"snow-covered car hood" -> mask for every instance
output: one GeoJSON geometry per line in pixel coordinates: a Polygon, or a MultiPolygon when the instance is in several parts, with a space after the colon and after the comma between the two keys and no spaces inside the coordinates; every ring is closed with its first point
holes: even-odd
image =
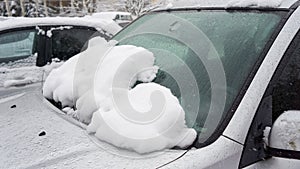
{"type": "Polygon", "coordinates": [[[37,83],[29,86],[4,89],[0,90],[1,97],[0,100],[0,134],[2,138],[0,141],[0,163],[3,168],[97,168],[155,168],[167,163],[175,159],[183,154],[186,150],[169,150],[143,155],[138,154],[124,150],[119,149],[106,143],[100,141],[87,134],[86,130],[76,121],[72,121],[70,117],[62,113],[43,98],[41,90],[41,83],[37,83]]]}

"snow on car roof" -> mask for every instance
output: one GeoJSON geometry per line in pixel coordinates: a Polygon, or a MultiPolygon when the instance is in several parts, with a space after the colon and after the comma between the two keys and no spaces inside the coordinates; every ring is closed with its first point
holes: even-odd
{"type": "Polygon", "coordinates": [[[206,1],[200,0],[179,0],[177,1],[170,2],[170,3],[163,7],[159,8],[159,10],[166,9],[170,9],[191,8],[210,8],[210,7],[215,8],[219,8],[238,7],[247,7],[264,8],[268,7],[269,8],[290,8],[293,4],[297,2],[299,0],[204,0],[206,1]]]}
{"type": "Polygon", "coordinates": [[[0,16],[0,21],[8,20],[10,17],[6,17],[0,16]]]}
{"type": "Polygon", "coordinates": [[[116,15],[120,14],[118,15],[131,15],[130,13],[126,12],[101,12],[97,13],[94,13],[93,12],[92,17],[95,17],[105,19],[113,19],[117,16],[116,15]]]}
{"type": "Polygon", "coordinates": [[[95,16],[105,14],[118,15],[116,14],[127,15],[132,15],[128,12],[122,12],[114,11],[110,11],[108,12],[103,12],[93,13],[92,16],[95,16]]]}
{"type": "Polygon", "coordinates": [[[3,30],[14,28],[33,26],[50,25],[60,25],[81,26],[95,27],[98,31],[102,31],[103,30],[109,33],[114,35],[115,34],[122,29],[121,28],[121,27],[112,20],[101,19],[97,18],[98,19],[94,19],[91,17],[73,17],[75,18],[67,17],[53,17],[33,18],[18,17],[16,18],[11,18],[7,20],[2,21],[0,27],[0,31],[3,30]]]}

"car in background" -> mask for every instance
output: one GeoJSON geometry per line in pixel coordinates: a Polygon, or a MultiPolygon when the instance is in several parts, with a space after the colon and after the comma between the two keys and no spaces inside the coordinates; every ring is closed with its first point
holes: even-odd
{"type": "Polygon", "coordinates": [[[0,27],[0,63],[14,62],[23,59],[29,59],[33,57],[37,58],[32,61],[32,65],[43,66],[49,62],[54,58],[57,58],[61,60],[66,60],[82,51],[86,42],[93,36],[100,36],[106,39],[110,39],[114,34],[118,32],[121,28],[111,20],[95,20],[83,18],[52,17],[54,18],[12,18],[2,21],[0,27]]]}
{"type": "MultiPolygon", "coordinates": [[[[19,92],[0,99],[0,122],[1,126],[0,135],[4,137],[0,141],[0,164],[4,168],[178,168],[233,169],[237,168],[254,169],[280,169],[284,168],[299,169],[300,163],[300,150],[298,145],[300,136],[299,129],[300,119],[293,115],[288,119],[283,117],[292,114],[284,112],[291,110],[300,110],[300,77],[300,0],[285,0],[274,6],[261,6],[250,3],[246,5],[228,6],[228,1],[212,0],[210,1],[198,1],[198,5],[179,7],[173,6],[155,10],[144,15],[117,34],[112,38],[118,41],[118,45],[133,45],[146,48],[153,53],[156,58],[155,63],[160,69],[154,82],[169,88],[179,100],[186,114],[187,125],[194,128],[198,135],[193,145],[184,150],[176,148],[143,155],[115,147],[110,144],[98,140],[86,133],[85,126],[60,110],[43,98],[41,91],[42,83],[30,88],[18,88],[19,92]],[[280,119],[284,122],[279,126],[276,119],[280,119]],[[199,94],[194,91],[195,86],[199,87],[199,94]],[[278,132],[278,128],[292,133],[278,132]],[[201,101],[196,98],[197,93],[201,96],[201,101]],[[191,81],[189,75],[194,75],[191,81]],[[180,77],[178,81],[173,77],[180,77]],[[281,145],[275,142],[284,142],[281,145]],[[289,136],[294,137],[290,141],[289,136]]],[[[186,0],[184,4],[188,5],[186,0]]]]}
{"type": "MultiPolygon", "coordinates": [[[[94,20],[90,18],[84,18],[50,17],[48,18],[11,18],[1,21],[0,28],[0,87],[9,87],[26,85],[42,81],[44,77],[43,74],[45,70],[42,67],[49,64],[54,60],[54,62],[59,62],[64,61],[86,49],[89,39],[96,36],[102,37],[108,40],[122,28],[112,20],[94,20]]],[[[4,89],[0,94],[9,93],[10,89],[4,89]]],[[[50,71],[50,66],[47,66],[47,70],[50,71]]]]}
{"type": "Polygon", "coordinates": [[[133,21],[133,18],[131,14],[127,12],[101,12],[97,13],[93,13],[92,16],[93,17],[103,19],[110,19],[114,20],[117,23],[122,27],[124,27],[133,21]]]}

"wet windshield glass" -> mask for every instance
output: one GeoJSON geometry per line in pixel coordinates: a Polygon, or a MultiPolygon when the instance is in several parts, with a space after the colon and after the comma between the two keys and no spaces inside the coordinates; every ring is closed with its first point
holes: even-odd
{"type": "Polygon", "coordinates": [[[211,136],[227,113],[230,109],[251,70],[281,19],[280,15],[269,12],[242,12],[208,11],[204,11],[199,12],[193,11],[162,13],[155,13],[144,16],[117,35],[114,39],[118,40],[120,45],[132,45],[144,47],[154,53],[156,60],[156,64],[160,69],[154,82],[158,83],[171,89],[172,93],[178,98],[185,112],[187,125],[197,130],[198,134],[198,142],[203,143],[211,136]]]}

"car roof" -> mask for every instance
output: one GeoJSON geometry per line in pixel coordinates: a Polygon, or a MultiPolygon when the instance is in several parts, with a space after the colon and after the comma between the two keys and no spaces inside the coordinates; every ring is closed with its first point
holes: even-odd
{"type": "Polygon", "coordinates": [[[0,21],[4,21],[10,19],[12,17],[8,17],[0,16],[0,21]]]}
{"type": "Polygon", "coordinates": [[[168,9],[180,9],[185,8],[183,9],[194,8],[228,8],[232,7],[247,8],[270,8],[283,9],[287,9],[297,2],[299,2],[299,0],[180,0],[173,2],[160,7],[153,11],[159,10],[168,9]]]}
{"type": "Polygon", "coordinates": [[[92,17],[106,19],[115,19],[116,15],[122,15],[131,16],[131,14],[127,12],[100,12],[98,13],[94,13],[93,12],[92,17]]]}
{"type": "Polygon", "coordinates": [[[0,27],[0,31],[10,29],[17,28],[34,26],[53,25],[53,26],[60,25],[78,26],[82,26],[93,27],[99,31],[103,31],[103,30],[111,34],[114,34],[121,30],[121,27],[114,22],[113,20],[105,19],[97,19],[97,20],[87,16],[88,17],[50,17],[32,18],[20,17],[10,18],[6,20],[1,21],[0,27]]]}
{"type": "Polygon", "coordinates": [[[115,15],[119,14],[124,15],[131,15],[131,13],[127,12],[112,11],[107,11],[109,12],[101,12],[91,14],[93,15],[97,15],[108,14],[115,15]]]}

